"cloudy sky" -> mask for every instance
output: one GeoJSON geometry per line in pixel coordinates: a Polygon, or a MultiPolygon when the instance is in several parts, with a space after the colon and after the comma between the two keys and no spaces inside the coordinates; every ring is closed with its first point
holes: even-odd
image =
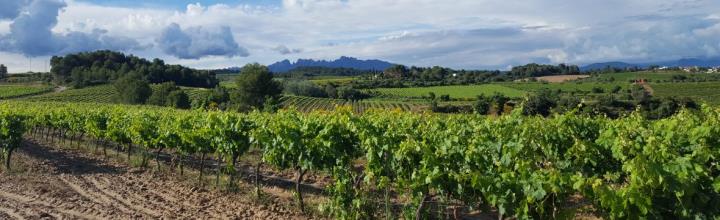
{"type": "Polygon", "coordinates": [[[0,62],[9,66],[11,72],[32,70],[44,71],[49,56],[100,49],[118,50],[148,58],[158,57],[174,63],[200,68],[218,68],[242,65],[249,62],[268,64],[284,59],[310,58],[319,59],[334,59],[342,55],[368,59],[381,59],[409,65],[426,66],[438,65],[465,69],[502,69],[531,62],[583,64],[616,60],[632,62],[658,61],[689,57],[720,57],[720,1],[716,0],[463,0],[215,0],[190,1],[156,0],[3,0],[0,6],[0,62]]]}

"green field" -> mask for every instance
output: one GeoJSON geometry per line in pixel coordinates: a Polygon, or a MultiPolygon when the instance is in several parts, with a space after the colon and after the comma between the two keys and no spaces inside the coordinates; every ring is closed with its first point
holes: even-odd
{"type": "Polygon", "coordinates": [[[708,104],[715,105],[720,105],[720,82],[700,82],[696,83],[656,83],[651,85],[654,91],[654,96],[661,97],[687,97],[691,98],[695,100],[707,102],[708,104]]]}
{"type": "Polygon", "coordinates": [[[10,84],[6,85],[0,85],[0,99],[5,99],[31,95],[43,93],[52,91],[53,87],[44,85],[27,85],[10,84]]]}
{"type": "Polygon", "coordinates": [[[484,85],[448,86],[422,87],[402,88],[382,88],[369,90],[385,95],[396,97],[412,97],[417,98],[428,95],[431,92],[435,93],[437,96],[448,95],[452,98],[474,98],[480,95],[484,95],[488,96],[496,93],[500,93],[510,97],[523,97],[527,92],[497,84],[482,84],[484,85]]]}

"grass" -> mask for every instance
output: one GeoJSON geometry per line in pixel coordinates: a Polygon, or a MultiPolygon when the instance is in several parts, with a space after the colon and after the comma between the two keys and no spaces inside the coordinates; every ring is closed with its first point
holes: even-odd
{"type": "Polygon", "coordinates": [[[500,93],[510,97],[523,97],[527,92],[517,89],[498,84],[484,84],[482,85],[469,85],[447,86],[423,87],[401,88],[380,88],[371,90],[385,95],[399,97],[411,97],[416,98],[426,96],[431,92],[435,93],[437,96],[448,95],[452,98],[459,98],[472,99],[479,95],[484,95],[488,96],[496,93],[500,93]]]}
{"type": "Polygon", "coordinates": [[[33,95],[52,91],[53,87],[44,85],[28,85],[10,84],[5,85],[0,85],[0,99],[4,99],[15,98],[23,96],[33,95]]]}
{"type": "Polygon", "coordinates": [[[654,95],[657,97],[686,97],[694,99],[694,100],[703,101],[711,105],[720,105],[720,82],[699,82],[697,83],[656,83],[651,85],[654,91],[654,95]]]}

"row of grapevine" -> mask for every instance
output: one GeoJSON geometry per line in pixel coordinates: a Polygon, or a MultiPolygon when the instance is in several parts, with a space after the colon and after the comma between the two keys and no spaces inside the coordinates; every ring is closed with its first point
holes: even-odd
{"type": "MultiPolygon", "coordinates": [[[[547,118],[522,116],[520,112],[491,118],[473,115],[439,115],[377,110],[355,115],[349,108],[326,111],[303,113],[293,110],[283,110],[277,113],[255,113],[245,114],[221,112],[183,111],[160,108],[122,106],[46,103],[0,102],[0,111],[19,116],[32,131],[49,128],[86,134],[95,139],[111,141],[124,148],[139,146],[146,152],[159,152],[171,148],[180,156],[201,155],[202,161],[210,154],[226,165],[225,173],[232,175],[238,158],[253,146],[259,148],[264,163],[283,170],[292,170],[297,173],[296,185],[298,206],[303,207],[301,184],[307,171],[328,173],[334,180],[326,189],[330,198],[320,209],[336,218],[349,219],[379,217],[377,213],[393,219],[397,215],[409,218],[468,213],[473,210],[494,211],[501,217],[530,218],[573,218],[578,203],[588,203],[603,216],[614,219],[641,218],[687,218],[704,219],[720,217],[720,110],[706,107],[697,112],[683,111],[674,116],[660,120],[648,120],[637,114],[618,119],[577,115],[572,112],[547,118]],[[363,165],[363,170],[354,166],[359,163],[363,165]],[[438,203],[448,204],[444,206],[431,206],[438,203]],[[378,212],[379,207],[384,207],[385,212],[378,212]]],[[[14,126],[4,123],[0,126],[14,126]]]]}
{"type": "Polygon", "coordinates": [[[0,99],[10,99],[35,95],[50,92],[53,90],[53,86],[39,85],[33,85],[11,84],[0,84],[0,99]]]}
{"type": "MultiPolygon", "coordinates": [[[[22,99],[26,101],[61,102],[83,102],[106,103],[111,103],[115,102],[115,97],[117,93],[116,89],[111,85],[102,85],[98,86],[95,86],[78,89],[69,89],[61,92],[44,94],[26,97],[22,99]]],[[[209,90],[199,88],[181,87],[188,95],[191,100],[196,100],[204,98],[209,94],[209,90]]],[[[158,88],[154,84],[152,88],[158,88]]]]}
{"type": "Polygon", "coordinates": [[[400,109],[404,111],[417,111],[423,108],[423,104],[410,103],[406,102],[392,102],[370,101],[351,101],[340,99],[319,98],[299,96],[285,96],[280,100],[283,107],[293,107],[302,112],[309,112],[319,110],[331,111],[340,106],[350,106],[354,112],[359,113],[365,112],[366,110],[373,109],[400,109]]]}

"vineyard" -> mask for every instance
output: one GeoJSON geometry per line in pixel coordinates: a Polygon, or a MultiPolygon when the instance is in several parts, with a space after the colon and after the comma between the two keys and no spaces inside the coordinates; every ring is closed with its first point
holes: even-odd
{"type": "MultiPolygon", "coordinates": [[[[69,89],[61,92],[44,94],[35,96],[30,96],[22,99],[27,101],[52,102],[83,102],[106,103],[114,103],[114,98],[117,93],[116,89],[111,85],[102,85],[100,86],[96,86],[79,89],[69,89]]],[[[181,87],[188,95],[191,100],[199,99],[205,96],[208,90],[186,87],[181,87]]],[[[158,86],[154,85],[150,87],[156,88],[158,86]]]]}
{"type": "Polygon", "coordinates": [[[704,101],[712,105],[720,105],[720,94],[717,92],[720,91],[720,82],[699,82],[695,83],[654,83],[650,85],[654,90],[656,96],[663,97],[689,97],[693,99],[698,100],[704,101]]]}
{"type": "Polygon", "coordinates": [[[349,108],[305,113],[289,110],[276,113],[238,113],[172,110],[165,108],[89,104],[2,102],[0,106],[0,134],[6,165],[10,166],[11,156],[24,136],[58,138],[69,137],[71,141],[85,138],[95,140],[96,148],[112,146],[129,153],[139,152],[145,165],[162,153],[170,153],[175,158],[200,158],[200,176],[209,157],[224,164],[219,172],[235,181],[238,159],[252,149],[260,152],[263,164],[296,173],[296,202],[302,211],[304,206],[302,184],[308,172],[322,172],[333,180],[324,188],[329,198],[318,207],[320,212],[338,219],[361,219],[377,217],[398,218],[460,218],[480,213],[495,213],[497,218],[511,217],[521,219],[572,218],[587,211],[612,219],[713,219],[720,214],[720,110],[706,106],[695,112],[686,110],[663,120],[648,120],[636,113],[620,119],[582,116],[571,113],[544,118],[522,116],[519,111],[493,118],[471,115],[443,115],[410,113],[399,111],[370,111],[355,115],[349,108]]]}
{"type": "Polygon", "coordinates": [[[448,95],[453,98],[474,98],[480,95],[490,96],[496,93],[499,93],[509,97],[522,97],[526,93],[523,91],[518,89],[496,84],[484,84],[480,85],[469,85],[447,86],[422,87],[400,88],[383,88],[370,90],[387,96],[396,97],[406,97],[419,98],[427,95],[432,92],[439,96],[442,95],[448,95]]]}
{"type": "Polygon", "coordinates": [[[49,86],[39,85],[0,85],[0,99],[8,99],[35,95],[49,92],[53,90],[53,87],[49,86]]]}
{"type": "Polygon", "coordinates": [[[282,106],[286,108],[293,107],[300,111],[305,112],[320,110],[330,111],[340,106],[347,106],[351,108],[353,112],[360,113],[373,109],[388,109],[386,110],[398,109],[406,111],[419,111],[427,108],[425,104],[408,102],[378,101],[352,101],[340,99],[320,98],[300,96],[283,96],[280,101],[282,106]]]}

